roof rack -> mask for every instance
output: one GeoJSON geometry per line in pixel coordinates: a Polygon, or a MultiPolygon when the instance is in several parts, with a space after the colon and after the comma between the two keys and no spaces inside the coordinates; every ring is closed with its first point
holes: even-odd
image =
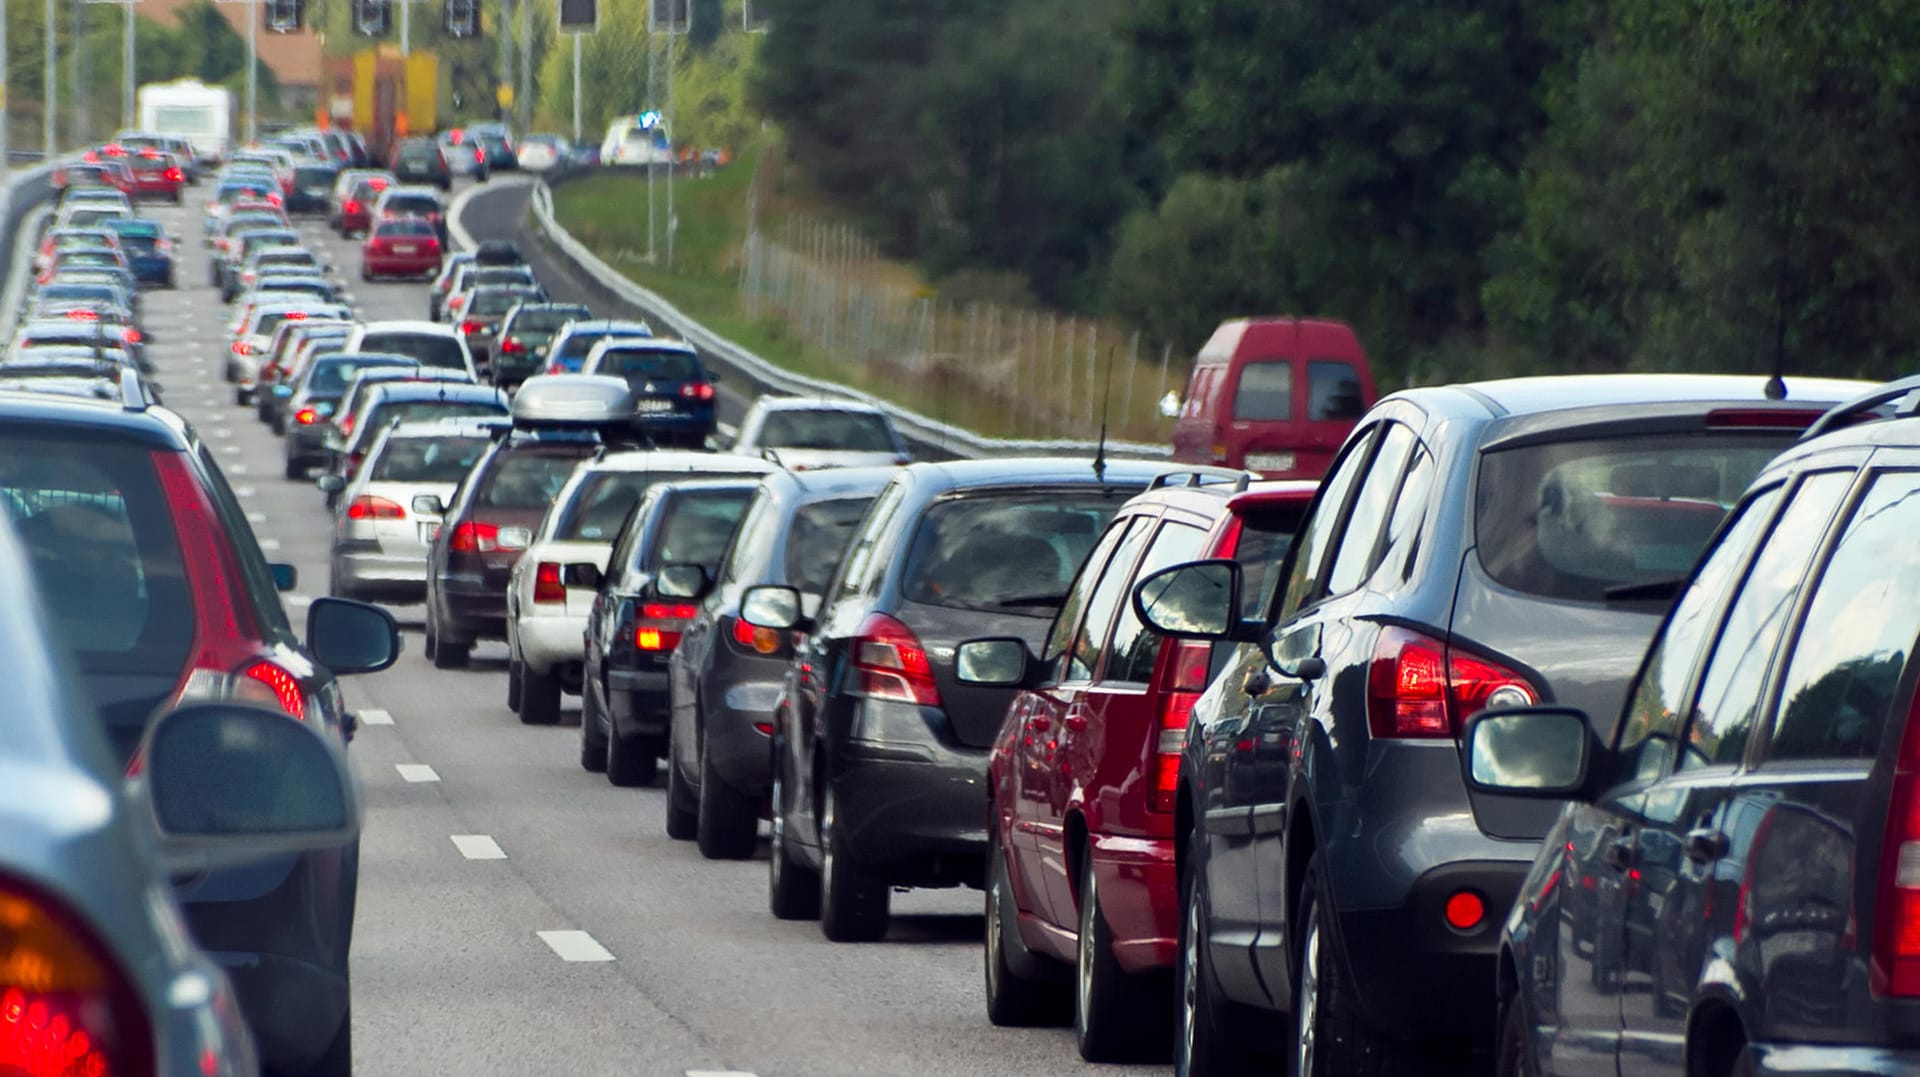
{"type": "Polygon", "coordinates": [[[1920,375],[1912,375],[1888,383],[1878,388],[1828,410],[1803,433],[1799,440],[1804,442],[1849,425],[1874,418],[1870,413],[1888,404],[1898,402],[1889,418],[1920,416],[1920,375]]]}
{"type": "Polygon", "coordinates": [[[129,412],[142,412],[158,401],[152,395],[151,388],[135,369],[123,368],[119,375],[119,385],[122,407],[129,412]]]}
{"type": "Polygon", "coordinates": [[[1246,490],[1251,480],[1250,472],[1241,471],[1232,476],[1219,471],[1197,470],[1175,470],[1158,475],[1149,483],[1148,490],[1179,486],[1197,488],[1214,485],[1231,484],[1234,494],[1246,490]]]}

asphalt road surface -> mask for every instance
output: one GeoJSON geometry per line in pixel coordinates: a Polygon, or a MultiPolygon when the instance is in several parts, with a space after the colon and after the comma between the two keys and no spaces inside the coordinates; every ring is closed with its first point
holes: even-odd
{"type": "MultiPolygon", "coordinates": [[[[435,671],[421,656],[420,607],[403,607],[407,652],[387,673],[346,681],[348,700],[364,722],[350,752],[365,792],[366,812],[353,958],[355,1061],[361,1075],[679,1075],[716,1072],[781,1076],[1155,1073],[1159,1067],[1091,1067],[1080,1062],[1066,1029],[1007,1031],[989,1026],[981,1002],[981,900],[970,890],[899,894],[891,935],[873,945],[830,945],[814,924],[777,922],[766,913],[765,852],[748,862],[713,863],[663,834],[663,789],[621,790],[578,767],[577,700],[557,728],[524,727],[505,707],[505,648],[483,642],[470,671],[435,671]]],[[[301,585],[285,598],[298,624],[311,595],[324,593],[330,521],[313,486],[283,479],[280,444],[220,377],[226,309],[208,286],[199,217],[200,190],[182,207],[144,209],[179,232],[178,292],[150,292],[144,305],[165,399],[212,439],[270,557],[297,565],[301,585]]],[[[423,284],[359,282],[357,250],[316,221],[301,225],[312,245],[337,263],[365,319],[424,317],[423,284]]],[[[488,193],[465,223],[483,238],[509,227],[525,192],[488,193]]],[[[583,298],[606,311],[605,296],[539,265],[556,298],[583,298]]],[[[726,420],[737,419],[743,401],[730,393],[726,420]]]]}

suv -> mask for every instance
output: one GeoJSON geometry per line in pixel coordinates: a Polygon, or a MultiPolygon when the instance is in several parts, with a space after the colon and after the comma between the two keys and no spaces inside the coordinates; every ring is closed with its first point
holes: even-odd
{"type": "Polygon", "coordinates": [[[717,429],[716,374],[705,368],[693,346],[682,341],[617,337],[601,341],[588,356],[582,373],[623,379],[630,389],[631,426],[635,435],[652,439],[657,444],[701,448],[717,429]]]}
{"type": "MultiPolygon", "coordinates": [[[[104,402],[37,393],[0,392],[0,509],[11,521],[37,582],[53,630],[74,657],[71,667],[97,706],[118,767],[129,767],[155,713],[186,702],[232,700],[264,704],[344,744],[354,731],[334,677],[386,668],[400,651],[393,618],[376,608],[329,598],[309,606],[305,643],[288,624],[279,593],[294,583],[291,566],[269,566],[211,451],[181,418],[136,396],[104,402]]],[[[194,936],[231,978],[270,1070],[346,1072],[350,1043],[348,954],[357,874],[358,839],[346,836],[339,844],[233,868],[217,867],[176,877],[175,890],[194,936]]],[[[37,677],[9,680],[10,690],[31,689],[37,677]]]]}
{"type": "Polygon", "coordinates": [[[1648,1072],[1728,1075],[1920,1072],[1920,882],[1911,866],[1920,847],[1920,820],[1911,809],[1920,790],[1920,700],[1916,700],[1920,623],[1920,416],[1912,377],[1837,409],[1757,477],[1692,575],[1655,639],[1616,723],[1570,708],[1541,707],[1477,716],[1464,730],[1467,782],[1475,795],[1572,800],[1532,867],[1502,938],[1497,984],[1503,1009],[1496,1062],[1505,1076],[1587,1072],[1581,1057],[1641,1057],[1648,1072]]]}
{"type": "MultiPolygon", "coordinates": [[[[890,893],[895,886],[982,886],[987,842],[984,787],[987,759],[1013,690],[965,685],[955,677],[954,647],[962,640],[991,632],[1020,634],[1036,647],[1082,563],[1116,511],[1166,467],[1149,462],[1058,459],[997,459],[908,466],[898,471],[864,518],[815,618],[804,613],[800,590],[790,585],[748,587],[741,599],[741,618],[753,628],[808,633],[790,665],[775,714],[772,812],[778,834],[772,912],[785,919],[819,912],[825,936],[836,941],[877,940],[888,928],[890,893]]],[[[674,738],[669,757],[668,822],[689,817],[696,807],[679,777],[693,772],[697,746],[674,738]]]]}
{"type": "Polygon", "coordinates": [[[451,190],[452,173],[445,155],[436,140],[429,136],[403,139],[394,150],[389,170],[399,183],[433,185],[444,191],[451,190]]]}
{"type": "Polygon", "coordinates": [[[1269,573],[1291,542],[1317,485],[1310,482],[1215,481],[1175,472],[1123,507],[1083,567],[1047,638],[1048,664],[1033,661],[1021,640],[967,642],[959,648],[962,667],[991,668],[997,650],[1002,674],[988,683],[1028,684],[1009,709],[989,762],[989,840],[986,983],[988,1016],[997,1024],[1020,1025],[1065,1009],[1069,975],[1078,1050],[1089,1061],[1141,1060],[1165,1052],[1172,1014],[1170,973],[1177,950],[1179,890],[1175,864],[1174,825],[1180,750],[1188,715],[1209,679],[1212,647],[1189,640],[1165,647],[1125,600],[1139,578],[1198,557],[1234,560],[1251,578],[1242,593],[1242,616],[1258,617],[1269,573]]]}
{"type": "Polygon", "coordinates": [[[695,746],[696,765],[680,782],[691,786],[696,807],[694,836],[703,855],[720,859],[750,856],[756,844],[757,825],[771,789],[771,739],[774,706],[791,656],[790,640],[776,632],[755,628],[739,619],[739,598],[747,587],[766,584],[793,586],[801,593],[803,609],[815,610],[849,538],[877,494],[893,478],[893,468],[835,469],[813,475],[778,471],[765,477],[716,573],[702,575],[695,587],[683,587],[671,574],[659,585],[663,597],[699,603],[669,661],[671,715],[676,739],[695,746]]]}
{"type": "Polygon", "coordinates": [[[1235,562],[1201,562],[1146,577],[1133,600],[1146,623],[1174,637],[1241,641],[1192,712],[1181,761],[1174,833],[1183,889],[1176,1071],[1188,1074],[1241,1073],[1249,1050],[1286,1043],[1305,1075],[1417,1071],[1431,1052],[1454,1053],[1483,1044],[1494,1022],[1493,972],[1499,929],[1558,806],[1468,792],[1456,740],[1473,713],[1548,699],[1614,714],[1668,597],[1749,480],[1832,402],[1858,393],[1861,383],[1796,380],[1789,401],[1769,400],[1758,377],[1616,375],[1521,379],[1403,391],[1369,411],[1337,457],[1259,618],[1244,620],[1245,573],[1235,562]]]}

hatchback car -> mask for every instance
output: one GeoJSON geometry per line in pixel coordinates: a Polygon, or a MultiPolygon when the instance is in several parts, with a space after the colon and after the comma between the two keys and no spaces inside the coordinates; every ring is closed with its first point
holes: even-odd
{"type": "Polygon", "coordinates": [[[464,267],[473,264],[474,252],[457,250],[448,252],[443,260],[439,271],[428,285],[428,321],[438,322],[441,317],[441,311],[450,288],[459,272],[464,267]]]}
{"type": "Polygon", "coordinates": [[[616,337],[600,341],[587,357],[582,373],[623,379],[630,389],[631,427],[634,435],[651,439],[655,444],[701,448],[717,428],[716,374],[705,367],[694,348],[685,342],[647,338],[616,337]]]}
{"type": "Polygon", "coordinates": [[[129,267],[139,282],[167,288],[176,287],[172,239],[157,222],[139,218],[129,218],[109,222],[108,227],[117,235],[118,241],[129,262],[129,267]]]}
{"type": "MultiPolygon", "coordinates": [[[[399,652],[393,618],[377,608],[330,599],[314,602],[307,613],[307,643],[288,624],[278,591],[294,582],[291,568],[269,566],[209,447],[178,416],[140,401],[84,401],[50,394],[6,393],[0,401],[0,510],[12,519],[58,640],[75,656],[73,668],[98,708],[118,767],[130,764],[155,713],[185,702],[233,700],[262,703],[344,744],[353,730],[335,675],[383,669],[399,652]]],[[[350,1042],[348,955],[357,871],[358,842],[349,834],[328,848],[282,855],[254,865],[185,873],[175,886],[194,937],[231,976],[268,1068],[303,1073],[330,1064],[342,1073],[350,1042]]]]}
{"type": "Polygon", "coordinates": [[[1146,578],[1134,596],[1144,621],[1177,637],[1242,641],[1192,713],[1183,750],[1174,837],[1184,879],[1176,1069],[1186,1073],[1240,1073],[1249,1050],[1285,1043],[1309,1073],[1346,1074],[1365,1066],[1404,1067],[1485,1045],[1495,1016],[1492,980],[1499,927],[1555,814],[1544,802],[1469,793],[1461,777],[1457,737],[1466,719],[1483,710],[1548,700],[1614,714],[1668,597],[1748,481],[1829,404],[1857,393],[1861,383],[1796,380],[1785,402],[1766,398],[1762,378],[1627,375],[1521,379],[1399,392],[1371,410],[1339,453],[1261,618],[1242,622],[1240,566],[1206,561],[1146,578]]]}
{"type": "Polygon", "coordinates": [[[1920,997],[1920,818],[1915,817],[1920,730],[1915,649],[1920,633],[1920,421],[1911,377],[1838,409],[1756,478],[1691,576],[1654,640],[1617,720],[1561,706],[1484,714],[1465,727],[1466,778],[1474,794],[1571,800],[1534,863],[1503,933],[1497,982],[1503,1009],[1496,1061],[1503,1076],[1583,1074],[1617,1066],[1660,1077],[1730,1077],[1737,1074],[1887,1074],[1920,1072],[1920,1034],[1910,1020],[1920,997]]]}
{"type": "Polygon", "coordinates": [[[373,444],[366,462],[340,496],[344,510],[336,514],[329,561],[329,594],[393,603],[416,603],[424,599],[427,555],[441,522],[440,507],[451,498],[456,487],[494,440],[494,419],[448,418],[398,422],[387,427],[373,444]]]}
{"type": "MultiPolygon", "coordinates": [[[[508,705],[526,724],[550,724],[558,719],[561,693],[581,691],[583,639],[591,640],[590,612],[596,604],[597,577],[610,572],[608,556],[633,509],[649,489],[659,484],[727,476],[756,476],[771,470],[771,465],[701,453],[661,452],[614,452],[579,465],[559,494],[509,577],[507,588],[508,705]],[[584,565],[587,579],[574,579],[584,565]]],[[[651,571],[650,563],[635,571],[651,571]]]]}
{"type": "Polygon", "coordinates": [[[441,259],[441,239],[432,222],[419,217],[380,218],[372,223],[361,249],[361,279],[368,281],[388,277],[430,278],[438,272],[441,259]]]}
{"type": "Polygon", "coordinates": [[[308,214],[323,214],[328,211],[331,193],[340,170],[337,164],[329,161],[307,161],[295,165],[293,187],[286,197],[286,207],[289,213],[308,214]]]}
{"type": "Polygon", "coordinates": [[[396,422],[440,418],[481,418],[507,415],[509,404],[504,394],[494,388],[437,379],[419,379],[416,370],[403,379],[371,385],[357,398],[352,414],[336,414],[336,423],[327,433],[325,473],[316,481],[331,508],[337,504],[340,491],[357,476],[368,452],[386,427],[396,422]]]}
{"type": "Polygon", "coordinates": [[[537,285],[514,284],[510,285],[479,285],[453,298],[462,299],[456,326],[478,366],[491,373],[491,361],[496,331],[507,312],[522,302],[545,300],[545,292],[537,285]]]}
{"type": "Polygon", "coordinates": [[[482,286],[508,286],[538,288],[539,284],[531,267],[524,264],[495,265],[481,261],[477,251],[472,256],[448,272],[442,289],[440,280],[436,277],[436,290],[445,294],[429,293],[430,310],[435,311],[433,320],[457,321],[473,289],[482,286]]]}
{"type": "Polygon", "coordinates": [[[489,374],[494,384],[503,388],[511,388],[544,370],[547,347],[557,330],[569,322],[590,317],[591,311],[582,304],[526,300],[517,304],[503,316],[494,335],[495,344],[489,374]]]}
{"type": "MultiPolygon", "coordinates": [[[[741,618],[753,627],[807,633],[792,662],[775,715],[773,814],[781,835],[775,905],[807,913],[806,894],[816,892],[824,933],[835,941],[871,940],[886,933],[893,887],[983,886],[986,845],[986,760],[1013,691],[964,685],[955,677],[954,646],[977,635],[1018,633],[1036,648],[1082,562],[1122,503],[1141,491],[1165,466],[1139,461],[997,459],[909,466],[899,471],[860,524],[816,618],[804,614],[799,589],[787,586],[750,587],[742,597],[741,618]]],[[[696,745],[675,742],[670,750],[668,816],[684,825],[698,807],[674,775],[691,773],[696,745]]]]}
{"type": "Polygon", "coordinates": [[[290,385],[284,408],[284,477],[290,480],[304,479],[312,468],[321,466],[327,462],[326,433],[335,410],[354,378],[364,372],[378,370],[416,370],[418,365],[411,357],[364,352],[346,353],[332,350],[311,358],[290,385]]]}
{"type": "Polygon", "coordinates": [[[733,452],[757,455],[770,454],[785,466],[799,472],[824,467],[879,467],[910,463],[911,457],[905,442],[884,409],[868,404],[824,398],[762,396],[755,401],[739,424],[739,434],[731,447],[733,452]]]}
{"type": "Polygon", "coordinates": [[[403,354],[416,358],[422,366],[459,371],[470,381],[478,381],[474,362],[461,336],[451,327],[423,321],[396,320],[366,322],[357,327],[345,350],[403,354]]]}
{"type": "Polygon", "coordinates": [[[443,191],[451,190],[452,174],[447,158],[436,141],[429,137],[403,139],[394,150],[390,164],[390,172],[400,183],[432,185],[443,191]]]}
{"type": "MultiPolygon", "coordinates": [[[[695,841],[704,856],[740,859],[756,847],[757,827],[771,789],[773,713],[791,655],[791,641],[781,633],[753,627],[739,618],[740,597],[748,586],[788,585],[800,592],[803,610],[816,612],[829,580],[856,527],[879,491],[893,478],[893,468],[840,469],[816,475],[777,471],[765,476],[716,572],[702,572],[696,586],[688,587],[672,573],[660,584],[663,599],[698,604],[670,655],[668,695],[675,738],[693,747],[696,764],[680,781],[693,789],[695,841]]],[[[631,703],[640,713],[653,713],[658,703],[636,696],[631,703]]],[[[609,779],[624,784],[610,768],[609,779]]]]}
{"type": "Polygon", "coordinates": [[[379,195],[373,207],[370,220],[373,225],[384,219],[408,217],[422,219],[432,225],[442,247],[449,246],[448,226],[445,217],[446,207],[433,191],[425,187],[388,187],[379,195]]]}

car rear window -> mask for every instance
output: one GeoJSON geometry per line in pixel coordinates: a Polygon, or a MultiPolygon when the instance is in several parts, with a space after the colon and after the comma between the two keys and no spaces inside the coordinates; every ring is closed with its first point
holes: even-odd
{"type": "Polygon", "coordinates": [[[440,202],[431,196],[396,196],[389,197],[382,208],[383,212],[420,215],[438,214],[441,210],[440,202]]]}
{"type": "Polygon", "coordinates": [[[727,549],[734,531],[753,496],[753,489],[690,491],[673,496],[666,507],[654,547],[649,556],[649,566],[656,569],[667,564],[695,564],[705,567],[710,574],[716,570],[727,549]]]}
{"type": "Polygon", "coordinates": [[[340,396],[358,373],[365,370],[388,368],[403,365],[392,361],[373,359],[362,360],[350,354],[336,354],[316,363],[307,383],[307,389],[310,394],[340,396]]]}
{"type": "Polygon", "coordinates": [[[889,426],[883,417],[872,413],[829,409],[783,409],[769,412],[763,422],[760,441],[764,446],[779,448],[865,452],[893,452],[896,448],[889,426]]]}
{"type": "Polygon", "coordinates": [[[359,345],[360,350],[371,352],[384,352],[410,356],[424,365],[464,371],[469,368],[459,342],[450,336],[402,331],[384,331],[365,333],[359,345]]]}
{"type": "Polygon", "coordinates": [[[430,222],[419,218],[404,217],[384,220],[376,227],[375,234],[382,238],[405,237],[427,237],[436,235],[430,222]]]}
{"type": "Polygon", "coordinates": [[[597,372],[604,375],[624,378],[630,381],[642,380],[685,381],[700,377],[700,363],[691,355],[681,351],[632,348],[606,351],[600,358],[597,372]]]}
{"type": "Polygon", "coordinates": [[[476,292],[469,311],[476,314],[491,315],[503,314],[518,303],[529,297],[529,293],[525,291],[505,289],[488,289],[476,292]]]}
{"type": "Polygon", "coordinates": [[[480,402],[465,401],[412,400],[383,402],[374,406],[365,421],[366,439],[360,444],[370,444],[373,436],[386,427],[398,422],[467,417],[495,417],[505,414],[504,409],[480,402]]]}
{"type": "Polygon", "coordinates": [[[1684,577],[1727,512],[1761,468],[1793,440],[1792,434],[1742,434],[1581,439],[1490,452],[1481,460],[1475,514],[1476,545],[1485,571],[1501,585],[1541,597],[1600,602],[1612,588],[1684,577]]]}
{"type": "Polygon", "coordinates": [[[1234,402],[1233,415],[1236,420],[1257,421],[1287,421],[1292,419],[1292,364],[1286,360],[1250,362],[1242,369],[1234,402]]]}
{"type": "Polygon", "coordinates": [[[565,541],[612,541],[647,490],[661,482],[697,481],[733,477],[728,475],[679,472],[612,471],[597,471],[582,481],[573,498],[562,508],[553,533],[555,539],[565,541]]]}
{"type": "Polygon", "coordinates": [[[523,309],[514,320],[513,326],[516,332],[552,332],[569,321],[587,316],[588,312],[583,308],[544,308],[523,309]]]}
{"type": "Polygon", "coordinates": [[[307,187],[330,185],[336,176],[336,170],[330,167],[322,166],[306,166],[295,169],[296,184],[307,187]]]}
{"type": "Polygon", "coordinates": [[[1063,601],[1075,573],[1126,496],[1119,493],[1102,494],[1097,489],[959,496],[935,503],[920,520],[905,567],[904,590],[909,601],[952,608],[1045,615],[1063,601]]]}
{"type": "Polygon", "coordinates": [[[850,541],[853,532],[874,500],[871,496],[822,501],[802,506],[794,515],[787,540],[785,564],[786,583],[805,593],[823,594],[850,541]]]}
{"type": "Polygon", "coordinates": [[[584,454],[560,453],[549,451],[509,451],[503,453],[486,477],[475,501],[477,507],[513,509],[546,509],[554,502],[584,454]]]}
{"type": "Polygon", "coordinates": [[[416,483],[459,483],[492,442],[486,437],[396,437],[389,440],[373,471],[372,481],[416,483]]]}
{"type": "Polygon", "coordinates": [[[1311,360],[1308,364],[1308,419],[1315,421],[1359,419],[1366,410],[1359,376],[1353,365],[1343,360],[1311,360]]]}

